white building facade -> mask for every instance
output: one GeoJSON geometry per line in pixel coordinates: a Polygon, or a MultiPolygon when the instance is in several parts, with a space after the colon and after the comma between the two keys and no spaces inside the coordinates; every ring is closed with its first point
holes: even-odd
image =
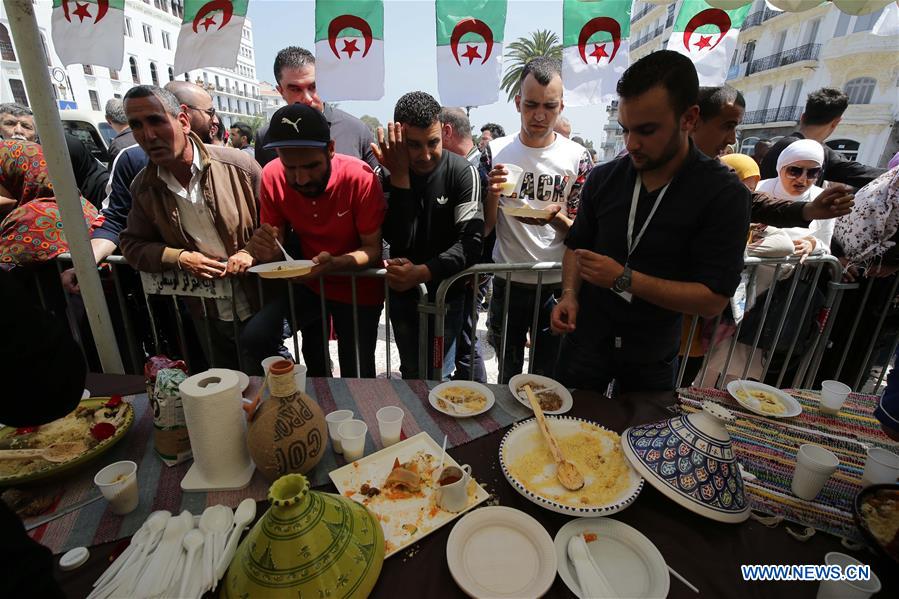
{"type": "MultiPolygon", "coordinates": [[[[124,96],[128,89],[137,84],[152,84],[162,86],[176,78],[203,84],[213,97],[213,103],[226,129],[234,122],[251,120],[264,113],[256,73],[252,23],[246,18],[237,66],[233,69],[210,68],[179,74],[174,73],[175,48],[183,16],[183,0],[126,0],[124,29],[125,51],[123,67],[118,71],[91,65],[71,65],[63,67],[52,46],[51,23],[52,2],[48,0],[35,0],[34,5],[39,30],[43,39],[48,69],[53,80],[58,100],[76,103],[78,109],[103,110],[108,99],[124,96]]],[[[17,102],[29,105],[20,66],[16,56],[5,10],[0,3],[0,72],[2,79],[0,86],[0,102],[17,102]]]]}

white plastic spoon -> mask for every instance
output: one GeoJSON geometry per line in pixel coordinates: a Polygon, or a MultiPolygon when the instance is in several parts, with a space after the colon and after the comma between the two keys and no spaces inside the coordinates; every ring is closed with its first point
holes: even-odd
{"type": "Polygon", "coordinates": [[[203,574],[204,587],[211,587],[213,580],[214,563],[213,561],[214,547],[212,531],[212,520],[214,516],[214,506],[207,507],[201,516],[199,524],[199,529],[204,535],[204,547],[201,559],[203,574]]]}
{"type": "Polygon", "coordinates": [[[213,589],[217,586],[217,582],[221,579],[231,562],[237,549],[237,545],[244,530],[255,518],[256,514],[256,502],[249,498],[243,500],[238,506],[234,514],[234,527],[230,533],[223,553],[216,565],[214,574],[213,589]]]}
{"type": "Polygon", "coordinates": [[[131,595],[138,579],[147,563],[150,554],[158,543],[171,517],[171,513],[165,510],[152,513],[144,524],[149,534],[145,542],[137,548],[122,566],[119,572],[107,582],[104,588],[98,588],[92,593],[92,597],[100,598],[107,597],[114,594],[124,596],[131,595]]]}
{"type": "Polygon", "coordinates": [[[161,540],[153,553],[152,559],[143,572],[136,586],[147,596],[157,595],[165,590],[170,583],[176,560],[180,558],[182,537],[193,527],[192,515],[186,511],[176,517],[172,517],[167,524],[161,540]],[[185,525],[185,513],[190,520],[189,524],[185,525]]]}
{"type": "MultiPolygon", "coordinates": [[[[213,555],[212,565],[217,564],[223,552],[226,536],[233,526],[234,518],[234,514],[231,508],[223,505],[216,505],[211,508],[213,511],[211,518],[213,555]]],[[[213,577],[211,582],[214,589],[217,581],[217,580],[213,577]]]]}
{"type": "Polygon", "coordinates": [[[184,536],[183,543],[183,547],[187,550],[187,555],[184,561],[185,567],[181,578],[181,582],[178,597],[185,597],[188,585],[191,581],[190,577],[195,554],[198,549],[204,545],[204,534],[197,529],[192,529],[184,536]]]}

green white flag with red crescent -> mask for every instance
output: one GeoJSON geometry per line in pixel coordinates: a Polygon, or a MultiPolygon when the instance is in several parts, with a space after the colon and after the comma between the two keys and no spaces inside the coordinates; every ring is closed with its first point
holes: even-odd
{"type": "Polygon", "coordinates": [[[616,0],[565,0],[563,6],[563,46],[562,75],[565,103],[572,106],[598,104],[609,97],[615,95],[617,81],[629,64],[629,43],[631,2],[616,0]]]}
{"type": "Polygon", "coordinates": [[[361,100],[378,100],[384,96],[384,55],[383,34],[384,12],[382,0],[316,0],[315,7],[316,88],[321,97],[328,101],[361,100]]]}
{"type": "Polygon", "coordinates": [[[115,70],[122,69],[124,58],[124,0],[53,0],[53,8],[51,16],[51,33],[55,50],[64,65],[74,64],[99,65],[115,70]]]}
{"type": "Polygon", "coordinates": [[[503,44],[507,5],[506,0],[436,0],[436,29],[438,86],[441,103],[446,106],[477,106],[491,104],[498,101],[502,68],[503,44]]]}
{"type": "Polygon", "coordinates": [[[673,30],[668,41],[667,49],[679,52],[690,58],[695,65],[699,78],[699,84],[703,86],[719,86],[725,82],[730,61],[736,49],[739,32],[752,5],[751,3],[735,9],[727,10],[713,7],[703,0],[684,0],[674,24],[673,30]]]}
{"type": "Polygon", "coordinates": [[[242,32],[249,0],[184,0],[184,17],[179,34],[174,61],[174,70],[177,75],[194,69],[206,67],[217,67],[232,68],[236,66],[242,37],[242,32]]]}

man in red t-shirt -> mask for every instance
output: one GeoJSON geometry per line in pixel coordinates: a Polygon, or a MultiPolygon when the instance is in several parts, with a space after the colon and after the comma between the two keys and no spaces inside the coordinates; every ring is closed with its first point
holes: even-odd
{"type": "MultiPolygon", "coordinates": [[[[272,118],[266,149],[276,149],[281,160],[268,162],[263,172],[260,196],[260,226],[246,247],[255,264],[285,259],[275,240],[282,241],[285,228],[289,224],[299,238],[302,255],[293,257],[311,260],[315,263],[310,274],[292,279],[306,284],[294,287],[295,318],[302,335],[302,351],[310,377],[331,375],[321,318],[320,277],[334,271],[350,271],[379,265],[381,254],[381,226],[387,208],[378,178],[369,166],[359,159],[335,153],[328,123],[320,112],[302,104],[293,104],[279,109],[272,118]]],[[[384,299],[383,282],[378,278],[356,277],[356,298],[358,306],[358,371],[356,361],[351,276],[324,276],[325,305],[337,333],[341,376],[375,377],[375,352],[379,319],[384,299]]],[[[277,353],[282,339],[282,323],[290,308],[286,289],[270,300],[249,322],[242,335],[242,342],[247,351],[259,360],[277,353]]]]}

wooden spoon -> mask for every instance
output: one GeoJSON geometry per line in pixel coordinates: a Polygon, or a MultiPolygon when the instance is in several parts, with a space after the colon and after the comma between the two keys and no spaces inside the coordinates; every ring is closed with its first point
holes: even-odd
{"type": "Polygon", "coordinates": [[[53,463],[60,463],[65,462],[77,457],[83,453],[88,449],[85,443],[80,441],[72,442],[55,443],[45,448],[10,450],[6,450],[0,451],[0,461],[8,461],[40,458],[53,463]]]}
{"type": "Polygon", "coordinates": [[[563,455],[555,439],[550,432],[546,423],[544,414],[536,397],[530,386],[526,384],[523,388],[525,391],[539,426],[546,440],[557,466],[557,476],[562,486],[569,490],[574,491],[581,489],[584,485],[584,479],[582,475],[574,464],[565,460],[563,455]]]}

